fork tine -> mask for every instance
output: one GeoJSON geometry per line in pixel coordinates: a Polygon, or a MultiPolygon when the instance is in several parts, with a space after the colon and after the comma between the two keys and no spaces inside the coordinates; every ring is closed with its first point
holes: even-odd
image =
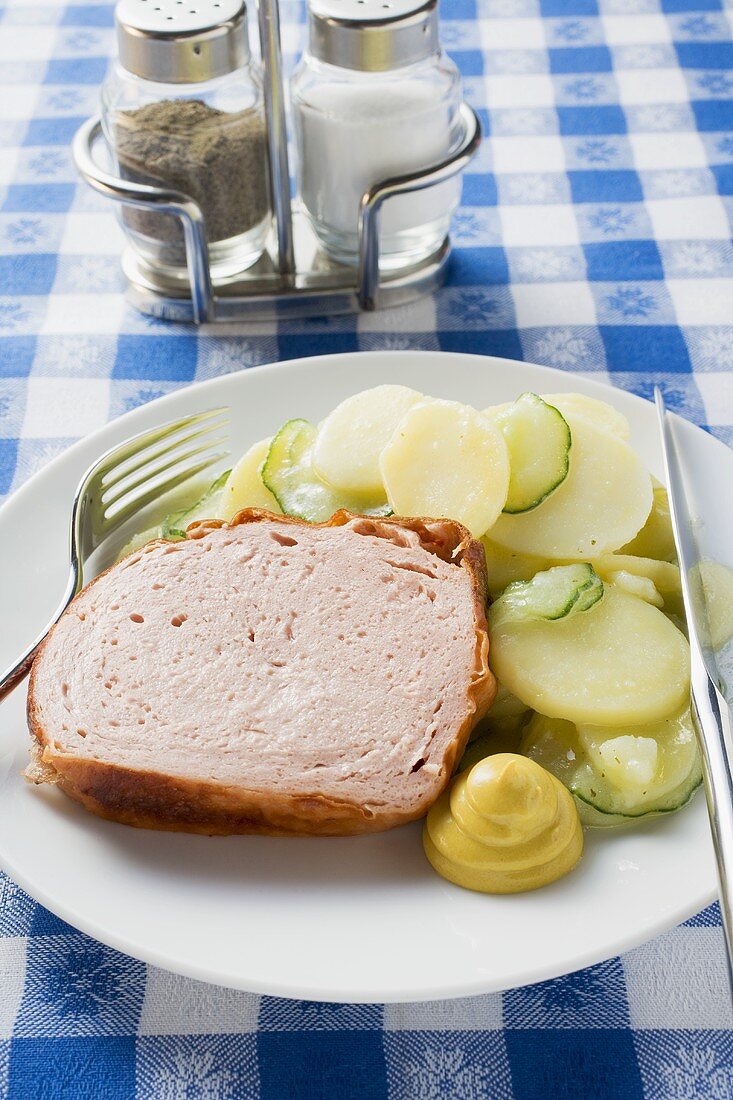
{"type": "MultiPolygon", "coordinates": [[[[227,436],[221,436],[215,439],[207,439],[196,446],[184,451],[179,450],[163,452],[161,457],[168,458],[162,464],[152,467],[148,463],[134,468],[131,473],[104,487],[102,500],[105,510],[113,506],[115,502],[148,482],[176,466],[209,451],[214,447],[224,444],[227,440],[227,436]],[[128,479],[136,474],[135,480],[128,479]]],[[[183,441],[187,442],[191,439],[206,433],[199,432],[183,441]]]]}
{"type": "Polygon", "coordinates": [[[229,413],[229,408],[224,406],[170,421],[165,424],[136,436],[111,449],[101,456],[95,465],[89,472],[89,477],[95,476],[103,479],[112,469],[121,465],[128,459],[136,456],[142,450],[191,426],[229,413]]]}
{"type": "Polygon", "coordinates": [[[161,457],[165,457],[173,450],[184,446],[196,439],[226,428],[229,419],[221,415],[210,418],[202,424],[193,424],[194,430],[186,432],[184,427],[175,426],[153,443],[147,443],[138,446],[122,460],[110,462],[101,479],[102,489],[105,493],[114,486],[135,474],[144,466],[151,464],[161,457]]]}
{"type": "MultiPolygon", "coordinates": [[[[185,470],[172,473],[166,480],[157,484],[141,495],[136,496],[127,503],[114,510],[113,515],[105,517],[109,523],[118,526],[132,515],[170,490],[179,487],[199,474],[214,466],[223,459],[228,457],[228,452],[219,452],[213,454],[206,459],[185,470]]],[[[126,499],[122,496],[116,503],[126,499]]]]}

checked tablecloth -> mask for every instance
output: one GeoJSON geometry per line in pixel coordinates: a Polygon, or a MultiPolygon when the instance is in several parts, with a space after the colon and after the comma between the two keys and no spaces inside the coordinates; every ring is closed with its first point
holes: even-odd
{"type": "MultiPolygon", "coordinates": [[[[0,12],[0,495],[6,495],[72,442],[125,410],[191,382],[267,361],[315,353],[376,348],[433,348],[498,354],[588,373],[645,396],[660,382],[670,405],[727,442],[733,442],[733,48],[730,16],[717,0],[445,0],[442,38],[464,73],[467,98],[480,111],[488,138],[466,174],[449,286],[413,307],[353,318],[196,331],[137,316],[124,302],[118,264],[120,237],[112,211],[75,179],[68,146],[78,124],[93,111],[113,46],[112,8],[109,4],[11,0],[0,12]]],[[[733,1022],[726,995],[722,936],[716,907],[621,958],[564,978],[502,995],[408,1006],[341,1006],[277,1000],[202,985],[135,962],[79,934],[39,907],[8,879],[0,879],[0,1096],[28,1100],[34,1097],[304,1100],[550,1099],[572,1095],[600,1100],[727,1100],[733,1096],[733,1022]]],[[[301,38],[302,10],[285,0],[286,49],[292,60],[301,38]]]]}

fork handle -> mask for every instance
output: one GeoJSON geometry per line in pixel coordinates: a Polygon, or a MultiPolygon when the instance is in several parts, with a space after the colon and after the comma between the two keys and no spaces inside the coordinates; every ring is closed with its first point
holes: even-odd
{"type": "Polygon", "coordinates": [[[58,621],[78,591],[81,585],[81,577],[75,561],[70,571],[65,594],[55,613],[43,631],[26,650],[21,656],[0,678],[0,703],[25,679],[29,673],[38,651],[52,628],[58,621]]]}

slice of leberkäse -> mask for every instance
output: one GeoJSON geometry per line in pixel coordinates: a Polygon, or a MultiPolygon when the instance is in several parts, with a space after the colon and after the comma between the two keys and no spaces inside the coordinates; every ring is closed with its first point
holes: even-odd
{"type": "Polygon", "coordinates": [[[423,816],[446,786],[474,727],[493,701],[496,683],[489,669],[485,605],[487,587],[483,549],[460,524],[448,521],[375,519],[340,512],[320,526],[258,510],[245,510],[230,522],[207,521],[191,526],[184,541],[148,543],[90,584],[72,603],[42,647],[32,670],[28,712],[36,758],[28,778],[56,782],[68,795],[98,815],[135,826],[213,834],[244,833],[343,835],[382,830],[423,816]]]}

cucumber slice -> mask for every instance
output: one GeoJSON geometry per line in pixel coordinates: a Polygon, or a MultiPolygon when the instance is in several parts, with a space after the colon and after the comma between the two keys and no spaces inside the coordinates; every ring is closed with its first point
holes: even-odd
{"type": "Polygon", "coordinates": [[[232,470],[227,470],[214,480],[208,489],[192,507],[169,515],[163,520],[160,537],[173,542],[184,538],[188,526],[196,521],[217,518],[219,513],[221,495],[232,470]]]}
{"type": "Polygon", "coordinates": [[[652,505],[652,486],[650,476],[636,452],[622,439],[576,415],[566,414],[572,435],[569,472],[565,479],[541,506],[523,514],[502,514],[488,533],[491,541],[519,553],[535,555],[558,561],[593,560],[607,552],[614,551],[634,537],[646,522],[652,505]]]}
{"type": "Polygon", "coordinates": [[[308,420],[294,419],[287,422],[273,438],[261,474],[264,485],[273,495],[284,513],[312,522],[326,522],[338,509],[345,508],[357,513],[375,516],[391,515],[389,504],[383,500],[359,497],[355,494],[345,494],[324,483],[315,473],[311,459],[317,430],[308,420]]]}
{"type": "Polygon", "coordinates": [[[568,476],[572,438],[569,426],[561,412],[534,393],[526,392],[510,405],[501,407],[492,413],[492,417],[504,436],[510,458],[510,475],[509,490],[503,512],[510,514],[524,513],[538,507],[568,476]]]}
{"type": "Polygon", "coordinates": [[[573,565],[557,566],[536,574],[529,582],[517,581],[510,584],[491,609],[491,623],[493,630],[509,621],[518,622],[533,620],[553,621],[589,610],[602,598],[604,590],[603,583],[589,563],[578,563],[573,565]]]}
{"type": "Polygon", "coordinates": [[[584,824],[607,827],[622,824],[636,818],[672,812],[684,806],[702,782],[701,758],[689,710],[684,710],[655,724],[614,730],[584,725],[577,727],[567,721],[535,715],[525,729],[520,750],[556,775],[574,795],[584,824]]]}

